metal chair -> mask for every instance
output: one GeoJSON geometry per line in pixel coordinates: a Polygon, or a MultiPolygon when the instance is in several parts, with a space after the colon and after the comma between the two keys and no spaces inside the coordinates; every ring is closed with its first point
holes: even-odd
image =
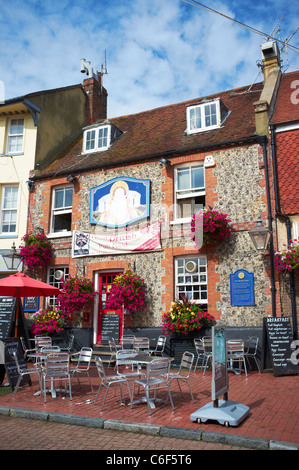
{"type": "Polygon", "coordinates": [[[72,376],[72,382],[75,374],[77,375],[78,382],[81,388],[79,377],[80,374],[86,374],[89,380],[89,385],[90,383],[91,390],[93,390],[93,385],[92,387],[91,379],[89,374],[89,370],[93,352],[92,348],[87,347],[83,347],[78,354],[79,354],[77,366],[76,367],[71,369],[70,371],[72,376]]]}
{"type": "Polygon", "coordinates": [[[183,354],[181,361],[178,372],[169,372],[167,376],[166,377],[170,388],[172,380],[177,380],[181,395],[183,396],[180,384],[180,381],[185,381],[188,386],[191,396],[193,403],[194,401],[192,391],[190,386],[189,379],[193,364],[194,360],[194,354],[187,351],[183,354]]]}
{"type": "Polygon", "coordinates": [[[257,355],[259,339],[258,337],[250,337],[248,341],[247,342],[247,348],[244,354],[245,357],[246,358],[250,368],[250,363],[249,358],[253,358],[255,362],[259,372],[261,372],[260,369],[259,365],[257,361],[257,355]]]}
{"type": "Polygon", "coordinates": [[[54,389],[54,380],[59,380],[60,384],[63,380],[65,383],[65,392],[67,392],[67,383],[70,397],[70,400],[72,400],[71,385],[71,379],[69,367],[69,354],[65,353],[48,354],[46,360],[46,364],[42,371],[43,382],[43,386],[44,402],[46,402],[46,391],[47,393],[46,384],[47,381],[51,381],[51,388],[54,389]]]}
{"type": "Polygon", "coordinates": [[[134,372],[134,365],[132,362],[132,358],[137,355],[137,351],[133,349],[128,349],[124,350],[121,350],[117,351],[116,358],[116,360],[117,374],[122,377],[126,377],[127,379],[140,378],[145,376],[144,372],[138,371],[134,372]],[[120,366],[126,366],[126,368],[129,364],[131,367],[131,372],[125,370],[120,366]]]}
{"type": "Polygon", "coordinates": [[[135,337],[134,339],[133,346],[133,350],[134,348],[137,352],[141,352],[144,354],[149,354],[150,343],[149,338],[143,337],[135,337]]]}
{"type": "Polygon", "coordinates": [[[125,384],[127,385],[129,396],[131,401],[131,394],[129,386],[128,379],[119,375],[110,376],[106,376],[106,374],[104,366],[102,360],[98,356],[95,360],[96,365],[101,382],[95,399],[94,405],[96,404],[98,397],[99,394],[102,387],[102,386],[106,387],[106,391],[101,407],[100,411],[102,411],[109,389],[111,385],[120,385],[121,397],[121,403],[123,403],[123,394],[122,385],[125,384]]]}
{"type": "Polygon", "coordinates": [[[35,336],[35,342],[36,350],[38,350],[42,348],[42,347],[51,346],[52,346],[52,338],[48,336],[35,336]]]}
{"type": "Polygon", "coordinates": [[[69,343],[67,347],[62,347],[61,349],[62,353],[63,351],[70,352],[71,352],[72,346],[73,348],[75,336],[73,335],[71,335],[70,338],[69,343]]]}
{"type": "Polygon", "coordinates": [[[195,338],[194,341],[194,345],[197,356],[196,363],[195,361],[194,373],[196,370],[196,368],[200,359],[201,359],[201,368],[203,367],[204,361],[204,351],[202,339],[198,338],[195,338]]]}
{"type": "Polygon", "coordinates": [[[205,373],[208,362],[212,357],[212,338],[210,337],[203,337],[202,340],[203,348],[204,352],[203,361],[204,367],[203,376],[205,373]]]}
{"type": "Polygon", "coordinates": [[[108,339],[108,343],[110,351],[110,357],[108,367],[110,367],[111,362],[115,362],[116,360],[116,355],[118,350],[115,342],[114,338],[110,337],[108,339]]]}
{"type": "Polygon", "coordinates": [[[155,392],[154,396],[154,400],[156,400],[156,395],[158,391],[163,389],[167,391],[167,399],[169,395],[173,411],[174,411],[174,407],[171,394],[166,376],[168,375],[170,367],[170,362],[168,357],[164,357],[162,358],[155,358],[148,364],[145,379],[141,379],[135,380],[133,385],[131,407],[133,406],[134,390],[135,384],[144,388],[145,394],[145,398],[147,403],[149,415],[151,415],[151,405],[150,392],[153,391],[155,392]]]}
{"type": "Polygon", "coordinates": [[[160,335],[157,340],[156,347],[154,350],[151,350],[149,351],[151,355],[156,356],[163,356],[164,351],[166,343],[166,336],[162,335],[160,335]]]}
{"type": "Polygon", "coordinates": [[[17,382],[14,388],[13,397],[15,400],[15,396],[20,385],[21,381],[24,376],[33,374],[37,374],[39,382],[41,394],[42,392],[41,372],[41,368],[35,367],[32,369],[27,369],[26,365],[22,367],[20,365],[17,356],[16,351],[13,351],[13,355],[17,370],[18,374],[18,377],[17,382]]]}
{"type": "Polygon", "coordinates": [[[226,345],[227,353],[227,362],[229,365],[229,369],[233,371],[233,365],[235,361],[239,361],[239,373],[241,373],[242,368],[242,364],[243,362],[245,373],[246,377],[247,376],[247,372],[245,359],[244,350],[244,342],[241,340],[230,340],[232,341],[227,341],[226,345]]]}
{"type": "Polygon", "coordinates": [[[22,346],[24,354],[24,360],[26,360],[27,356],[27,354],[32,352],[33,353],[37,352],[35,348],[29,349],[27,348],[26,343],[23,337],[20,337],[21,346],[22,346]]]}
{"type": "Polygon", "coordinates": [[[128,346],[129,349],[133,347],[133,343],[134,343],[135,336],[131,335],[133,336],[128,335],[124,335],[122,338],[122,349],[126,349],[125,346],[128,346]]]}

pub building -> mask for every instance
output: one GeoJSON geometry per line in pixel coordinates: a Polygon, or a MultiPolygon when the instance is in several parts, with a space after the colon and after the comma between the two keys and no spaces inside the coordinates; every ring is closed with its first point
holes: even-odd
{"type": "MultiPolygon", "coordinates": [[[[261,337],[263,318],[272,315],[275,304],[275,315],[281,316],[277,274],[273,273],[272,257],[268,246],[255,248],[251,234],[256,229],[257,221],[267,233],[271,207],[267,187],[271,178],[271,153],[268,141],[268,114],[261,104],[274,97],[274,89],[281,72],[276,59],[262,82],[134,114],[88,122],[78,137],[48,165],[32,171],[30,177],[35,187],[30,193],[28,233],[40,230],[51,240],[52,256],[46,269],[36,270],[37,276],[44,281],[59,287],[66,276],[84,276],[93,281],[96,294],[90,307],[73,316],[72,330],[82,345],[95,347],[101,344],[102,325],[106,315],[119,315],[119,341],[124,333],[150,337],[154,344],[162,329],[162,314],[171,308],[171,303],[185,295],[227,326],[228,334],[233,337],[237,328],[239,337],[253,335],[261,337]],[[124,308],[112,310],[106,307],[113,279],[127,268],[133,270],[145,283],[144,309],[130,315],[124,308]],[[216,209],[230,220],[231,237],[210,244],[202,243],[191,236],[191,219],[201,208],[216,209]]],[[[87,78],[82,85],[90,90],[90,100],[96,100],[98,95],[107,97],[100,72],[97,77],[87,78]]],[[[274,223],[271,228],[272,241],[276,236],[274,223]]],[[[267,69],[267,57],[263,55],[264,70],[267,69]]]]}

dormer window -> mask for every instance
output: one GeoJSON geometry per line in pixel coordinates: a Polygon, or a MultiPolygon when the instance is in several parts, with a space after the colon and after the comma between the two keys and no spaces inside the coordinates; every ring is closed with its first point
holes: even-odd
{"type": "Polygon", "coordinates": [[[227,109],[225,107],[219,98],[211,101],[205,100],[199,104],[187,107],[187,128],[186,133],[191,134],[209,130],[214,129],[219,127],[228,113],[227,109]]]}
{"type": "Polygon", "coordinates": [[[121,134],[121,131],[108,121],[106,121],[100,125],[96,125],[90,126],[84,129],[83,148],[83,153],[89,152],[93,152],[104,151],[108,149],[121,134]]]}

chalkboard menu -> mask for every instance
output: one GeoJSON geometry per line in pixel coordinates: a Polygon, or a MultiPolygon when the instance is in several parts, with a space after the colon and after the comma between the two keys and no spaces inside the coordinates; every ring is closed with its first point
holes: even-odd
{"type": "Polygon", "coordinates": [[[255,301],[254,296],[254,275],[243,269],[241,269],[230,275],[230,287],[231,305],[241,306],[246,305],[254,305],[255,301]]]}
{"type": "MultiPolygon", "coordinates": [[[[9,338],[2,341],[4,348],[5,367],[6,373],[10,386],[13,391],[19,376],[13,354],[14,351],[16,351],[19,364],[20,364],[21,369],[26,369],[26,363],[24,359],[23,351],[21,346],[19,338],[9,338]]],[[[21,384],[27,383],[31,386],[31,379],[29,374],[22,377],[21,384]]]]}
{"type": "Polygon", "coordinates": [[[291,325],[289,317],[270,317],[268,318],[264,318],[264,326],[266,334],[266,340],[271,356],[273,368],[273,372],[275,376],[299,374],[299,368],[298,361],[295,360],[294,348],[292,347],[294,342],[291,325]]]}
{"type": "Polygon", "coordinates": [[[16,304],[16,298],[10,297],[0,297],[0,339],[4,339],[10,337],[13,323],[15,318],[16,304]]]}
{"type": "Polygon", "coordinates": [[[103,314],[102,316],[101,331],[101,344],[107,344],[108,342],[108,338],[110,337],[114,338],[114,339],[117,345],[119,343],[120,329],[120,315],[116,314],[103,314]]]}

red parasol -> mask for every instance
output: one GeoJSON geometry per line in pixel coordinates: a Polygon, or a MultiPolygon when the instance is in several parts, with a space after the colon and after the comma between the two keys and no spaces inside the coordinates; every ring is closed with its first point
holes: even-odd
{"type": "Polygon", "coordinates": [[[49,296],[58,295],[61,291],[55,287],[40,281],[34,279],[20,272],[15,274],[14,274],[0,280],[0,296],[13,297],[17,298],[16,318],[15,329],[15,335],[17,335],[18,322],[19,310],[19,299],[22,297],[30,297],[49,296]]]}

